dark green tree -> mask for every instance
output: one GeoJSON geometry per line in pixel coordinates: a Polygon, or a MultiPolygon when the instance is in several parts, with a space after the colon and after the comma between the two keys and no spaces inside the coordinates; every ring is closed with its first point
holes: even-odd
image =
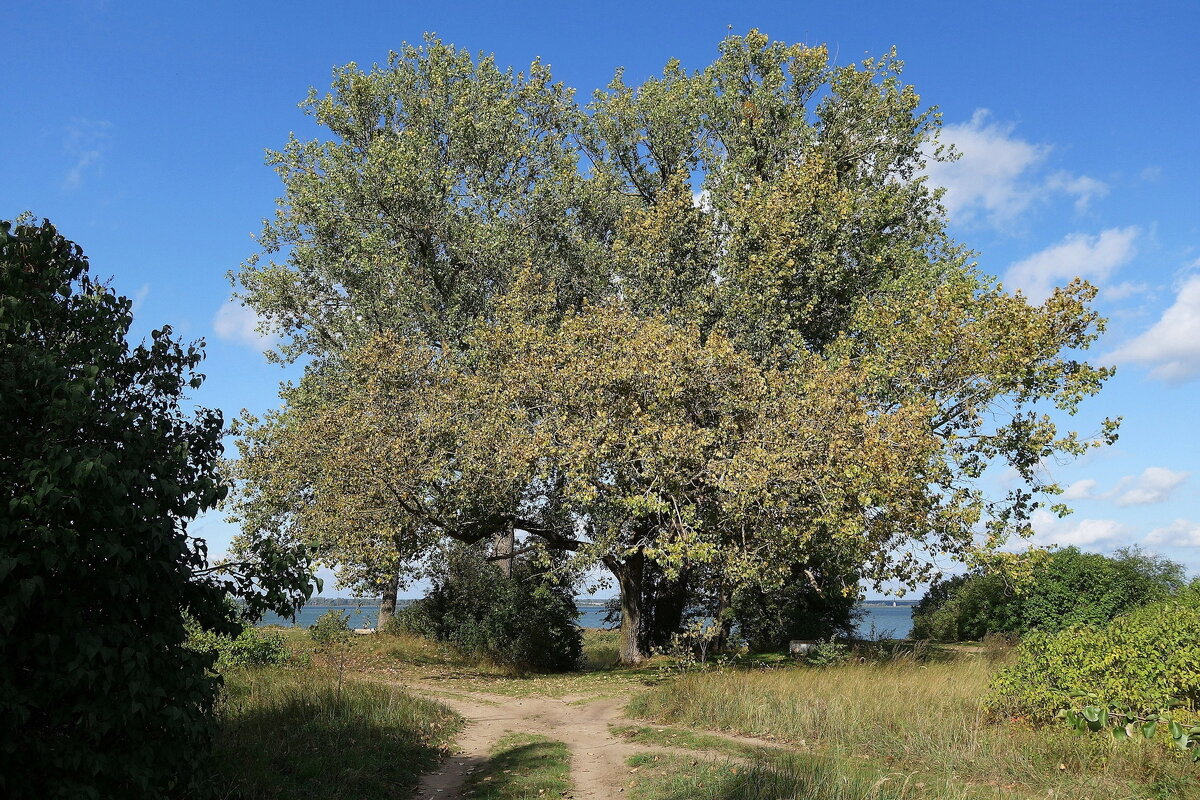
{"type": "Polygon", "coordinates": [[[1078,625],[1100,625],[1143,605],[1162,600],[1184,587],[1184,570],[1180,564],[1135,548],[1122,548],[1110,556],[1084,552],[1073,546],[1052,552],[1020,585],[1014,585],[1003,575],[992,572],[976,572],[936,582],[913,611],[913,637],[946,640],[974,640],[993,632],[1020,635],[1035,630],[1051,632],[1078,625]]]}
{"type": "Polygon", "coordinates": [[[521,669],[546,670],[568,670],[578,667],[582,652],[582,632],[576,623],[577,611],[570,585],[553,581],[543,566],[528,558],[513,558],[508,576],[484,554],[482,547],[451,543],[444,558],[437,559],[431,587],[427,595],[396,614],[396,625],[405,630],[447,642],[467,653],[521,669]]]}
{"type": "Polygon", "coordinates": [[[174,341],[169,328],[154,331],[146,344],[128,345],[132,303],[91,278],[81,248],[60,236],[51,224],[15,225],[0,222],[0,442],[0,694],[0,796],[18,798],[170,798],[201,788],[219,679],[210,672],[213,656],[186,648],[185,619],[212,632],[236,636],[242,627],[226,599],[233,595],[252,614],[269,607],[287,612],[308,595],[310,576],[304,558],[273,543],[252,551],[240,564],[209,568],[205,543],[187,533],[187,522],[226,495],[217,471],[223,426],[219,411],[183,409],[183,393],[200,386],[201,349],[174,341]]]}

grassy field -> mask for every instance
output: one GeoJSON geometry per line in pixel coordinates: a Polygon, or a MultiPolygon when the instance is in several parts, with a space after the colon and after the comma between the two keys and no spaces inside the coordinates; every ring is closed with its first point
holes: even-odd
{"type": "MultiPolygon", "coordinates": [[[[597,698],[629,697],[628,720],[611,728],[614,737],[632,743],[696,751],[691,759],[660,750],[631,765],[625,796],[638,800],[985,800],[1053,797],[1062,800],[1200,799],[1200,769],[1155,744],[1129,742],[1114,746],[1107,738],[986,718],[979,705],[999,661],[968,648],[951,648],[928,660],[876,654],[878,661],[825,668],[799,666],[778,660],[748,659],[757,666],[678,674],[660,661],[635,670],[614,667],[615,644],[612,632],[587,632],[583,672],[526,675],[468,658],[443,645],[408,636],[356,636],[339,657],[316,649],[304,630],[285,633],[300,668],[231,673],[222,714],[221,788],[230,798],[403,797],[419,772],[430,769],[455,732],[459,720],[437,703],[415,699],[387,682],[420,682],[426,694],[502,706],[509,697],[559,698],[581,704],[597,698]],[[719,738],[706,730],[760,737],[785,746],[772,748],[719,738]],[[339,666],[345,685],[337,692],[339,666]]],[[[569,760],[563,742],[532,735],[536,729],[502,738],[488,764],[472,778],[469,796],[487,800],[561,796],[569,787],[569,760]]]]}
{"type": "Polygon", "coordinates": [[[731,731],[781,741],[823,758],[868,764],[878,773],[897,772],[953,792],[928,796],[957,797],[955,786],[998,787],[1013,795],[1104,799],[1157,797],[1200,798],[1196,767],[1153,744],[1133,742],[1115,746],[1104,736],[1079,737],[1063,728],[1034,729],[1019,722],[996,723],[985,718],[979,704],[995,666],[982,658],[969,656],[938,663],[851,664],[828,669],[794,668],[757,671],[736,670],[686,675],[648,690],[633,699],[627,710],[630,715],[665,723],[731,731]]]}
{"type": "Polygon", "coordinates": [[[283,800],[381,800],[407,796],[418,775],[433,768],[462,723],[456,714],[435,703],[411,696],[397,688],[350,679],[339,682],[335,672],[313,666],[301,669],[262,669],[227,673],[225,696],[219,710],[220,733],[214,758],[214,783],[219,797],[253,800],[264,798],[283,800]]]}

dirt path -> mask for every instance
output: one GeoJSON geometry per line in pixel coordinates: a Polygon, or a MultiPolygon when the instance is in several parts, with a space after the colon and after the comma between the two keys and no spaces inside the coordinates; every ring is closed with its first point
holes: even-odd
{"type": "MultiPolygon", "coordinates": [[[[409,690],[449,706],[470,721],[458,741],[459,753],[447,759],[439,772],[424,776],[417,793],[418,798],[438,797],[448,800],[458,800],[466,778],[486,762],[492,745],[507,732],[514,731],[540,734],[564,742],[571,751],[572,797],[578,800],[611,800],[620,796],[631,780],[631,772],[625,761],[634,754],[650,751],[683,753],[697,759],[714,758],[696,751],[625,741],[612,735],[608,726],[623,719],[621,711],[626,698],[602,698],[589,701],[585,698],[512,697],[456,690],[454,696],[448,696],[441,687],[420,683],[406,685],[409,690]]],[[[769,742],[729,737],[748,744],[771,746],[769,742]]]]}

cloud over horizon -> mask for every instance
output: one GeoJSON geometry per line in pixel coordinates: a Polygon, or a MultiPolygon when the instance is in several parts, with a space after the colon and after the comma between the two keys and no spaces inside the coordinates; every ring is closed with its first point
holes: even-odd
{"type": "Polygon", "coordinates": [[[1065,520],[1050,512],[1039,509],[1032,514],[1031,523],[1035,531],[1032,541],[1039,546],[1047,546],[1051,545],[1084,547],[1104,544],[1128,535],[1130,529],[1118,521],[1106,519],[1084,519],[1076,521],[1065,520]]]}
{"type": "Polygon", "coordinates": [[[232,298],[224,302],[214,315],[212,325],[218,338],[247,346],[260,352],[273,348],[278,342],[278,337],[273,333],[264,333],[261,329],[265,321],[252,309],[232,298]]]}
{"type": "Polygon", "coordinates": [[[1005,283],[1008,288],[1020,288],[1033,302],[1041,302],[1051,295],[1053,287],[1066,284],[1076,277],[1081,277],[1095,283],[1100,283],[1108,279],[1117,269],[1130,261],[1135,254],[1135,241],[1140,233],[1138,227],[1109,228],[1095,236],[1079,233],[1069,234],[1059,243],[1046,248],[1012,265],[1006,273],[1005,283]]]}
{"type": "Polygon", "coordinates": [[[63,151],[71,161],[63,180],[63,188],[72,191],[81,187],[87,173],[100,174],[105,153],[110,148],[113,123],[103,120],[93,120],[82,118],[76,118],[67,126],[63,142],[63,151]]]}
{"type": "Polygon", "coordinates": [[[1200,275],[1191,275],[1180,287],[1173,303],[1149,329],[1122,345],[1107,357],[1119,363],[1135,363],[1150,367],[1150,376],[1168,383],[1180,383],[1200,375],[1200,275]]]}
{"type": "Polygon", "coordinates": [[[1196,523],[1180,518],[1175,520],[1169,525],[1152,530],[1146,537],[1145,542],[1152,545],[1165,545],[1175,547],[1200,547],[1200,523],[1196,523]]]}
{"type": "Polygon", "coordinates": [[[953,145],[961,157],[952,162],[929,161],[925,171],[932,183],[947,189],[942,202],[955,223],[966,224],[982,221],[999,228],[1011,223],[1032,206],[1058,196],[1073,197],[1076,212],[1086,211],[1093,199],[1108,194],[1108,185],[1096,179],[1059,170],[1048,176],[1038,175],[1053,149],[1050,145],[1032,143],[1013,136],[1016,124],[993,121],[987,109],[977,109],[968,122],[943,125],[940,143],[953,145]]]}

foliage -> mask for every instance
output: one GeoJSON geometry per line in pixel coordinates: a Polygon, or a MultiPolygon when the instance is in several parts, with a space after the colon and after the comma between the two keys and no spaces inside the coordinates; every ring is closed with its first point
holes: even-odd
{"type": "Polygon", "coordinates": [[[398,687],[375,682],[349,681],[339,689],[333,677],[319,670],[266,669],[228,672],[226,690],[218,711],[219,734],[214,754],[206,769],[208,787],[217,797],[274,798],[281,800],[306,800],[317,796],[340,800],[387,800],[410,793],[421,773],[433,769],[463,723],[458,716],[440,704],[410,695],[398,687]]]}
{"type": "Polygon", "coordinates": [[[398,624],[406,630],[450,643],[467,653],[521,669],[560,670],[577,668],[582,654],[582,632],[575,622],[577,613],[569,587],[553,585],[530,561],[516,560],[511,577],[505,577],[475,549],[459,546],[451,549],[443,572],[434,575],[432,587],[424,597],[397,613],[398,624]]]}
{"type": "Polygon", "coordinates": [[[215,669],[223,674],[230,670],[284,665],[292,661],[292,654],[280,632],[276,631],[247,627],[235,637],[202,630],[198,626],[190,625],[187,646],[199,652],[211,654],[215,661],[215,669]]]}
{"type": "Polygon", "coordinates": [[[1054,551],[1034,564],[1029,574],[1016,584],[999,572],[976,572],[936,582],[913,611],[913,637],[952,641],[981,639],[989,633],[1023,634],[1032,630],[1053,631],[1076,625],[1100,625],[1132,609],[1162,599],[1183,587],[1183,565],[1131,548],[1119,550],[1111,556],[1081,552],[1075,546],[1054,551]]]}
{"type": "Polygon", "coordinates": [[[1181,701],[1186,709],[1195,709],[1200,701],[1200,607],[1170,600],[1145,606],[1100,626],[1077,626],[1054,633],[1035,632],[1025,637],[1017,649],[1017,661],[998,675],[991,685],[988,704],[994,713],[1005,716],[1020,716],[1047,722],[1061,709],[1068,708],[1080,693],[1093,695],[1099,703],[1139,714],[1159,713],[1181,701]]]}
{"type": "Polygon", "coordinates": [[[813,640],[838,636],[849,637],[855,633],[857,620],[864,613],[857,607],[859,596],[852,573],[842,570],[803,568],[794,567],[789,580],[774,591],[752,586],[735,592],[731,606],[731,619],[735,636],[745,641],[752,651],[784,650],[791,639],[813,640]]]}
{"type": "Polygon", "coordinates": [[[180,794],[209,764],[207,753],[218,680],[208,673],[212,656],[186,648],[185,614],[202,629],[232,636],[241,629],[225,600],[239,596],[253,614],[271,606],[286,611],[309,593],[309,576],[304,558],[269,541],[255,542],[244,561],[227,569],[209,568],[205,543],[189,535],[187,523],[226,494],[216,468],[221,451],[222,419],[217,411],[185,412],[184,393],[200,386],[201,348],[178,343],[167,327],[153,331],[148,342],[130,347],[131,302],[90,277],[83,252],[46,222],[39,225],[0,224],[0,479],[0,715],[0,793],[16,797],[165,797],[180,794]]]}
{"type": "Polygon", "coordinates": [[[1093,693],[1078,692],[1076,698],[1086,703],[1078,708],[1061,709],[1055,717],[1063,720],[1079,734],[1107,731],[1117,742],[1141,737],[1152,741],[1162,733],[1176,749],[1190,753],[1192,762],[1200,762],[1200,726],[1193,715],[1192,722],[1183,724],[1158,713],[1137,713],[1117,704],[1094,705],[1098,699],[1093,693]]]}
{"type": "Polygon", "coordinates": [[[1045,406],[1072,413],[1111,373],[1075,358],[1104,327],[1090,305],[1096,290],[1077,281],[1036,306],[974,270],[964,249],[949,239],[938,195],[921,177],[926,159],[949,157],[937,147],[938,117],[906,83],[894,53],[848,66],[833,66],[824,47],[787,46],[753,31],[722,41],[716,61],[695,73],[670,60],[660,76],[630,87],[621,73],[584,108],[538,63],[517,75],[430,38],[366,72],[353,65],[337,70],[331,94],[305,103],[330,139],[290,143],[271,157],[285,183],[277,214],[263,232],[266,259],[252,258],[236,276],[244,299],[284,336],[280,359],[311,356],[303,381],[286,389],[281,412],[242,423],[241,493],[234,509],[247,546],[262,540],[303,541],[366,587],[381,574],[410,576],[446,536],[469,544],[489,540],[515,527],[575,556],[567,570],[606,566],[622,591],[623,660],[636,661],[646,652],[643,580],[649,563],[670,581],[690,570],[722,585],[690,588],[714,593],[754,586],[773,591],[797,569],[832,563],[870,583],[914,584],[931,576],[933,565],[915,553],[943,552],[968,560],[1029,529],[1038,495],[1060,491],[1040,465],[1113,440],[1117,422],[1107,420],[1093,439],[1059,431],[1045,406]],[[999,498],[978,481],[994,462],[1015,469],[1022,484],[999,498]]]}
{"type": "Polygon", "coordinates": [[[832,638],[818,640],[812,651],[808,655],[805,660],[808,665],[818,667],[829,667],[842,666],[850,660],[850,650],[849,646],[832,638]]]}
{"type": "Polygon", "coordinates": [[[310,638],[320,646],[330,646],[343,642],[352,636],[348,623],[350,617],[349,613],[339,611],[335,609],[330,609],[319,617],[313,625],[309,627],[310,638]]]}

